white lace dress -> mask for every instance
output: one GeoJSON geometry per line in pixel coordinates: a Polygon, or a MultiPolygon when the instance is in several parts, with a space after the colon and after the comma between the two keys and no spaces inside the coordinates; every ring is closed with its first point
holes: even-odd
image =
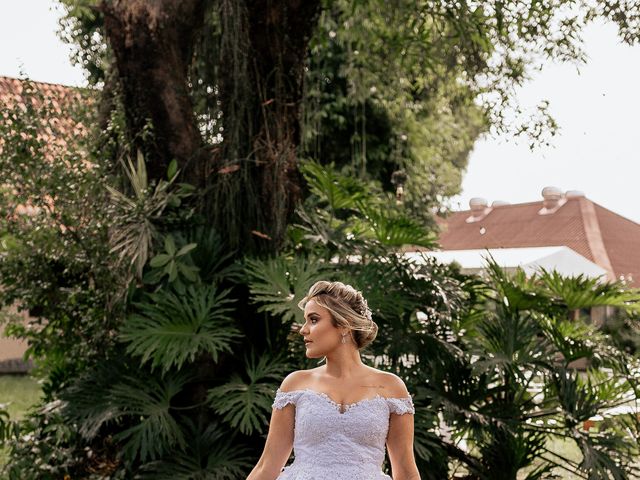
{"type": "Polygon", "coordinates": [[[378,395],[346,406],[342,414],[340,404],[336,403],[326,394],[309,389],[284,392],[278,389],[273,404],[274,408],[281,409],[290,403],[295,404],[294,449],[295,460],[291,465],[284,467],[277,480],[390,480],[391,477],[383,473],[381,467],[385,457],[385,445],[389,426],[390,414],[416,413],[411,398],[389,398],[378,395]]]}

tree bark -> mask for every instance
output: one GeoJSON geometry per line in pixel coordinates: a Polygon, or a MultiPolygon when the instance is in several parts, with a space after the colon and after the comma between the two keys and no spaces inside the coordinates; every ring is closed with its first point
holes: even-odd
{"type": "Polygon", "coordinates": [[[222,148],[222,159],[249,159],[244,164],[240,163],[230,174],[242,178],[243,188],[231,188],[224,199],[219,194],[212,203],[218,208],[223,204],[225,210],[239,213],[241,221],[233,226],[231,218],[217,222],[225,232],[241,227],[236,236],[241,240],[234,246],[246,250],[274,252],[278,250],[285,238],[286,228],[296,203],[301,197],[301,180],[297,167],[297,156],[301,138],[301,110],[306,57],[310,40],[318,21],[321,5],[320,0],[221,0],[220,13],[223,25],[234,25],[222,36],[242,35],[222,42],[220,66],[221,98],[225,136],[222,148]]]}
{"type": "Polygon", "coordinates": [[[105,19],[105,31],[114,53],[131,140],[134,146],[144,150],[149,178],[163,178],[171,159],[176,159],[186,181],[208,193],[205,215],[229,241],[229,247],[245,253],[250,251],[275,252],[283,245],[288,221],[301,194],[301,181],[297,167],[297,151],[301,139],[300,122],[305,62],[309,42],[320,13],[321,0],[217,0],[221,27],[217,85],[223,114],[224,138],[220,145],[205,146],[199,131],[190,94],[189,69],[197,33],[205,21],[206,0],[103,0],[101,6],[105,19]],[[144,135],[151,123],[151,139],[144,135]]]}
{"type": "Polygon", "coordinates": [[[206,155],[198,128],[189,94],[188,69],[192,54],[194,38],[204,21],[204,0],[102,0],[101,9],[104,14],[104,23],[106,35],[114,53],[127,122],[127,127],[133,146],[142,150],[145,155],[149,178],[165,178],[167,168],[172,159],[176,159],[185,180],[197,186],[202,184],[201,170],[206,159],[206,155]]]}

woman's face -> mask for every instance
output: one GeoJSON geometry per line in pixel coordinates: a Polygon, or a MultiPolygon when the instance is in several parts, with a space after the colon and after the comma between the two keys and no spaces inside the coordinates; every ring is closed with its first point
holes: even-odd
{"type": "Polygon", "coordinates": [[[330,312],[325,308],[319,305],[312,299],[306,303],[304,311],[305,322],[298,332],[304,337],[307,358],[320,358],[341,345],[341,330],[333,325],[330,312]]]}

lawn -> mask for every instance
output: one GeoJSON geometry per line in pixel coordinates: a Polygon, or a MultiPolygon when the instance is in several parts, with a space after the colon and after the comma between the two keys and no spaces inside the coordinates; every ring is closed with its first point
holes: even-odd
{"type": "MultiPolygon", "coordinates": [[[[0,375],[0,404],[5,404],[12,420],[22,418],[28,409],[38,401],[41,393],[41,388],[37,381],[26,375],[0,375]]],[[[6,462],[6,452],[0,448],[0,470],[6,462]]]]}

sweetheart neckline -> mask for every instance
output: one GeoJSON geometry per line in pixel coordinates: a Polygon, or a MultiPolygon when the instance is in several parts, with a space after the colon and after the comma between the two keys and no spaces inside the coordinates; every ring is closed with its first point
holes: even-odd
{"type": "Polygon", "coordinates": [[[322,392],[308,388],[302,389],[297,389],[285,392],[279,388],[276,390],[282,393],[305,392],[309,392],[317,395],[326,400],[330,403],[335,407],[337,407],[338,413],[342,415],[346,413],[353,407],[366,402],[380,399],[389,400],[411,400],[411,397],[385,397],[376,392],[376,396],[369,398],[365,398],[353,403],[345,404],[341,404],[333,400],[329,395],[324,392],[322,392]],[[344,411],[340,411],[340,406],[346,407],[344,411]]]}

